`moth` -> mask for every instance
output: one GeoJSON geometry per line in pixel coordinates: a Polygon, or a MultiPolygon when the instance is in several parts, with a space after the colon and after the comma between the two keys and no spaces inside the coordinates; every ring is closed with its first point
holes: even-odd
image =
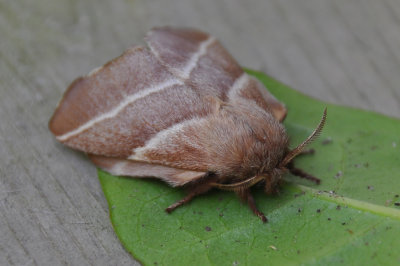
{"type": "Polygon", "coordinates": [[[141,178],[151,177],[160,179],[175,187],[186,187],[188,194],[165,210],[169,213],[197,196],[215,188],[235,192],[264,223],[268,220],[256,206],[250,188],[259,182],[267,194],[276,191],[283,174],[288,171],[303,178],[319,183],[319,179],[293,166],[292,160],[322,131],[326,118],[326,108],[318,126],[306,140],[294,149],[289,149],[289,139],[282,122],[288,113],[285,105],[277,100],[259,81],[245,73],[233,58],[215,38],[199,30],[184,28],[161,27],[151,30],[145,38],[148,47],[134,46],[121,55],[85,76],[77,78],[68,88],[49,122],[49,127],[57,140],[70,147],[87,153],[93,163],[100,168],[114,175],[141,178]]]}

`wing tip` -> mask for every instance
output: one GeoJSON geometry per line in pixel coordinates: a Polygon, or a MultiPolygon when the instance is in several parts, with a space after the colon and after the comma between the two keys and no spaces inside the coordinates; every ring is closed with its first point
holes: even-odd
{"type": "Polygon", "coordinates": [[[124,51],[121,55],[107,62],[101,66],[93,69],[87,74],[83,76],[77,78],[68,86],[61,99],[58,103],[53,114],[50,119],[48,123],[48,128],[56,137],[64,134],[68,131],[76,127],[73,122],[68,120],[68,113],[74,112],[73,110],[74,94],[79,91],[84,87],[85,83],[94,80],[105,71],[112,65],[118,63],[120,59],[125,57],[126,55],[133,54],[140,51],[147,50],[147,48],[143,46],[132,46],[124,51]]]}
{"type": "Polygon", "coordinates": [[[62,127],[64,126],[69,122],[60,114],[65,113],[67,106],[66,106],[68,102],[68,96],[72,93],[75,88],[79,86],[84,82],[86,77],[82,76],[77,78],[69,85],[67,89],[64,93],[61,99],[58,103],[55,110],[48,123],[48,127],[49,129],[56,137],[64,133],[62,127]]]}

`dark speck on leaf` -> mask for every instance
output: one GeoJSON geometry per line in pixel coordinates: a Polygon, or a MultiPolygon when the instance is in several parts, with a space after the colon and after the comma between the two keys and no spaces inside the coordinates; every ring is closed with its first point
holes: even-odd
{"type": "Polygon", "coordinates": [[[369,185],[367,187],[368,190],[374,190],[374,187],[369,185]]]}
{"type": "Polygon", "coordinates": [[[341,206],[339,205],[337,205],[336,210],[341,210],[341,206]]]}
{"type": "Polygon", "coordinates": [[[328,217],[328,221],[331,221],[331,219],[332,218],[328,217]]]}
{"type": "Polygon", "coordinates": [[[346,225],[345,221],[344,223],[343,221],[342,225],[346,225]]]}
{"type": "Polygon", "coordinates": [[[394,205],[396,206],[400,206],[400,202],[395,202],[394,205]]]}
{"type": "Polygon", "coordinates": [[[212,230],[211,227],[207,226],[206,225],[205,230],[209,232],[210,231],[212,230]]]}
{"type": "Polygon", "coordinates": [[[298,208],[298,213],[300,213],[302,211],[301,208],[298,208]]]}
{"type": "Polygon", "coordinates": [[[338,171],[338,172],[335,176],[335,178],[339,178],[343,175],[342,171],[338,171]]]}
{"type": "Polygon", "coordinates": [[[317,209],[316,212],[319,213],[322,211],[319,209],[317,209]]]}
{"type": "Polygon", "coordinates": [[[394,196],[397,198],[400,196],[397,194],[394,196]]]}
{"type": "Polygon", "coordinates": [[[305,194],[304,190],[303,192],[296,194],[294,194],[295,199],[296,198],[305,194]]]}
{"type": "Polygon", "coordinates": [[[327,138],[322,141],[322,145],[326,145],[332,143],[332,139],[333,138],[329,137],[327,138]]]}

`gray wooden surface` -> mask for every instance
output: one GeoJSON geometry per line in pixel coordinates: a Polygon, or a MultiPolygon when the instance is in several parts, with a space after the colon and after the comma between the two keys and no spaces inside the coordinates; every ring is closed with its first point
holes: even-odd
{"type": "Polygon", "coordinates": [[[64,90],[72,80],[111,59],[133,44],[141,44],[143,35],[153,26],[168,25],[197,27],[216,35],[242,65],[255,69],[263,70],[300,91],[325,101],[372,110],[400,118],[400,0],[350,0],[245,0],[200,0],[115,0],[111,1],[45,0],[0,0],[0,239],[0,265],[130,265],[135,263],[116,238],[109,220],[107,205],[96,176],[96,170],[83,155],[68,149],[57,143],[47,129],[47,123],[64,90]]]}

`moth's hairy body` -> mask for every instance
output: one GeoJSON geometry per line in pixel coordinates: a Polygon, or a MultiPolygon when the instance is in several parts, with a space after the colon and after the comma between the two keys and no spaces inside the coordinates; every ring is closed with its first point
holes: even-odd
{"type": "Polygon", "coordinates": [[[85,76],[74,81],[68,89],[49,123],[49,127],[59,141],[72,148],[86,152],[97,166],[113,174],[137,177],[156,177],[174,186],[184,186],[189,189],[188,196],[167,208],[168,213],[196,196],[213,188],[217,188],[235,191],[263,221],[268,220],[256,207],[249,188],[258,182],[264,182],[266,193],[274,192],[284,171],[289,170],[314,181],[319,180],[293,167],[291,161],[321,130],[325,121],[326,111],[318,127],[306,141],[293,150],[289,150],[288,138],[285,129],[281,123],[286,115],[286,108],[267,91],[261,83],[246,74],[216,39],[200,31],[189,29],[155,28],[146,38],[150,49],[138,46],[127,50],[124,54],[85,76]]]}
{"type": "Polygon", "coordinates": [[[270,114],[258,108],[249,108],[245,105],[239,104],[231,105],[217,102],[218,105],[213,113],[202,119],[197,119],[176,131],[162,137],[150,145],[138,150],[131,158],[139,161],[151,158],[148,162],[158,164],[164,164],[171,167],[182,169],[189,169],[198,171],[215,173],[220,181],[235,181],[245,179],[262,171],[272,170],[282,158],[288,146],[288,139],[284,127],[270,114]],[[163,146],[161,152],[157,147],[163,146]]]}
{"type": "Polygon", "coordinates": [[[214,163],[210,168],[220,179],[221,183],[241,181],[260,173],[271,170],[274,168],[283,156],[288,144],[287,136],[284,127],[270,114],[256,108],[252,109],[248,109],[246,105],[227,106],[221,108],[220,112],[211,119],[207,126],[199,130],[201,133],[200,140],[207,144],[206,150],[208,159],[214,163]]]}

